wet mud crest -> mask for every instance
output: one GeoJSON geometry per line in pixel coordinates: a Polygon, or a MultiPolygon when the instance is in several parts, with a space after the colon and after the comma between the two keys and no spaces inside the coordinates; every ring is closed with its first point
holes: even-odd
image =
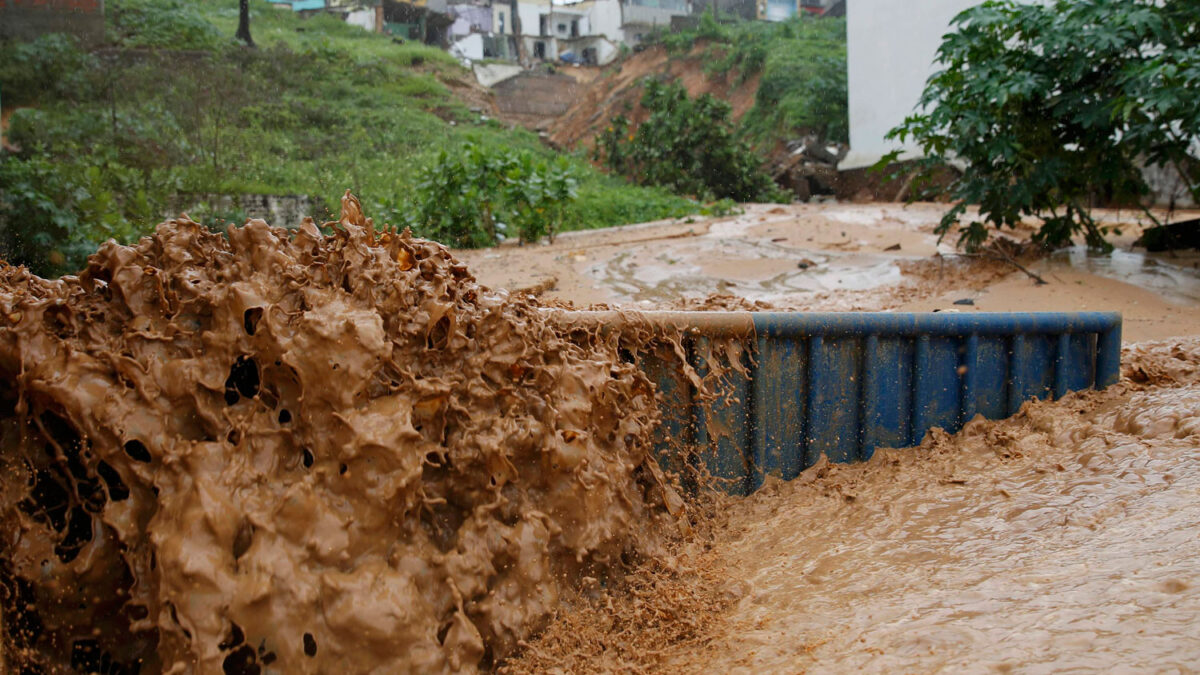
{"type": "Polygon", "coordinates": [[[386,229],[379,234],[348,193],[340,220],[326,236],[309,220],[292,232],[253,220],[220,236],[185,218],[169,221],[135,246],[104,245],[80,275],[47,282],[15,267],[0,267],[0,591],[3,604],[3,655],[11,672],[202,673],[461,672],[497,666],[549,620],[566,592],[616,584],[629,563],[660,548],[660,532],[674,531],[678,498],[653,462],[650,435],[658,420],[653,387],[611,335],[559,327],[529,298],[483,288],[442,246],[386,229]]]}

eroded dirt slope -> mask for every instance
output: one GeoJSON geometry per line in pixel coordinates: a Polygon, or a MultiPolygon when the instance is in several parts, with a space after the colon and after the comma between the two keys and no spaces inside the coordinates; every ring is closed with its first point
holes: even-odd
{"type": "Polygon", "coordinates": [[[706,44],[699,44],[686,54],[671,54],[661,45],[651,47],[635,54],[611,67],[602,69],[601,74],[587,82],[577,101],[548,127],[550,142],[561,148],[590,147],[596,135],[607,127],[611,118],[622,114],[638,123],[646,117],[640,105],[643,88],[641,84],[645,78],[654,77],[670,81],[679,80],[693,97],[708,93],[731,104],[733,119],[738,120],[753,107],[760,77],[755,75],[738,84],[737,73],[731,73],[725,78],[711,78],[703,70],[706,44]]]}

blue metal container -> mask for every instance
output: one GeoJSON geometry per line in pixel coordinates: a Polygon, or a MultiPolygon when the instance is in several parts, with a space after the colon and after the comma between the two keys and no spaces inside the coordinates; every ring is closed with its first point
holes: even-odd
{"type": "Polygon", "coordinates": [[[919,444],[927,431],[937,426],[954,433],[977,414],[993,420],[1014,414],[1025,400],[1055,398],[1076,390],[1107,387],[1119,378],[1121,316],[1116,313],[786,313],[767,312],[628,313],[592,313],[592,320],[619,330],[624,325],[684,328],[688,359],[701,375],[708,366],[702,355],[711,352],[706,340],[741,340],[749,349],[742,359],[743,373],[731,372],[721,399],[703,402],[669,358],[644,357],[642,367],[659,385],[664,419],[659,457],[665,468],[680,470],[678,447],[694,447],[710,474],[725,481],[731,492],[748,494],[760,487],[766,474],[791,479],[824,455],[834,462],[865,461],[880,447],[905,447],[919,444]]]}

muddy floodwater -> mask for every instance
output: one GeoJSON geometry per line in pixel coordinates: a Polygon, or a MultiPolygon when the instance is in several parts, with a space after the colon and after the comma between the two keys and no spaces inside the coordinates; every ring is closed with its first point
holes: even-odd
{"type": "MultiPolygon", "coordinates": [[[[1200,286],[1195,257],[1147,255],[1128,246],[1105,258],[1074,250],[1028,263],[1043,285],[1004,262],[957,256],[931,232],[941,206],[754,206],[729,218],[664,223],[562,237],[556,244],[464,253],[471,270],[446,248],[372,223],[348,193],[340,221],[285,230],[256,220],[220,236],[183,217],[133,246],[105,244],[79,276],[43,281],[22,268],[0,267],[0,673],[105,673],[632,672],[1194,672],[1200,665],[1200,286]],[[1115,310],[1124,313],[1125,351],[1118,385],[1026,405],[1010,420],[973,420],[956,436],[935,429],[915,448],[881,450],[861,465],[818,463],[787,484],[774,479],[747,499],[702,492],[685,504],[679,482],[654,461],[655,385],[634,363],[651,346],[680,354],[679,336],[582,328],[547,310],[596,303],[621,307],[982,311],[1115,310]]],[[[712,381],[685,370],[706,397],[712,381]]]]}
{"type": "Polygon", "coordinates": [[[919,449],[891,451],[860,468],[815,470],[811,483],[780,485],[749,500],[731,521],[723,561],[747,593],[729,614],[731,632],[702,654],[720,670],[843,672],[865,670],[877,672],[979,671],[1058,672],[1071,669],[1188,672],[1200,666],[1200,385],[1193,374],[1200,358],[1200,340],[1184,346],[1137,350],[1126,359],[1174,362],[1193,372],[1166,386],[1144,388],[1130,381],[1102,394],[1075,395],[1060,403],[1032,405],[1010,422],[975,422],[954,439],[937,433],[919,449]]]}
{"type": "MultiPolygon", "coordinates": [[[[1046,258],[1025,260],[1028,269],[1048,282],[1042,286],[1003,261],[960,256],[952,235],[939,243],[935,230],[946,207],[938,204],[794,204],[790,205],[745,205],[741,213],[719,218],[692,218],[560,235],[553,244],[457,252],[484,284],[511,289],[532,289],[548,299],[583,306],[599,303],[633,309],[765,309],[807,311],[1122,311],[1127,342],[1200,334],[1200,255],[1193,251],[1149,254],[1133,245],[1142,228],[1136,213],[1098,210],[1095,215],[1106,225],[1121,226],[1112,255],[1095,255],[1078,246],[1046,258]]],[[[1032,224],[1012,232],[1018,239],[1033,234],[1032,224]]],[[[1200,216],[1199,212],[1175,214],[1177,220],[1200,216]]]]}
{"type": "Polygon", "coordinates": [[[1105,391],[1073,394],[1058,402],[1032,402],[1010,420],[973,422],[954,437],[935,429],[918,448],[879,451],[869,462],[856,465],[818,464],[790,483],[772,482],[751,497],[726,504],[713,515],[715,531],[679,552],[677,576],[654,571],[646,580],[659,594],[584,605],[588,621],[565,634],[556,625],[547,632],[558,654],[568,654],[570,671],[580,672],[596,660],[612,671],[773,673],[914,672],[1195,672],[1200,656],[1200,339],[1132,346],[1125,352],[1124,380],[1105,391]],[[629,623],[646,614],[658,617],[640,630],[646,650],[609,657],[626,637],[605,618],[614,615],[629,623]],[[707,595],[680,591],[678,579],[690,579],[698,586],[717,584],[707,595]],[[695,608],[712,612],[707,622],[696,619],[695,608]],[[698,630],[682,630],[683,616],[698,630]]]}

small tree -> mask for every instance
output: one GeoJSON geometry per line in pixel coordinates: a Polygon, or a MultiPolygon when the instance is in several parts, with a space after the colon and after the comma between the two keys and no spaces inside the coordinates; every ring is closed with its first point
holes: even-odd
{"type": "Polygon", "coordinates": [[[782,196],[748,144],[738,138],[730,118],[731,106],[707,94],[692,99],[679,81],[665,84],[651,78],[646,83],[641,105],[649,111],[649,118],[630,133],[630,120],[620,115],[614,117],[609,127],[596,138],[595,156],[615,171],[641,184],[663,186],[682,194],[690,194],[706,198],[729,198],[740,201],[776,201],[782,196]]]}
{"type": "Polygon", "coordinates": [[[431,238],[453,247],[476,248],[494,245],[506,237],[515,235],[525,242],[534,242],[545,236],[552,237],[573,219],[572,207],[576,198],[577,183],[565,158],[552,162],[537,157],[528,151],[512,152],[485,148],[469,142],[458,152],[441,151],[435,161],[420,171],[414,197],[405,212],[406,222],[418,235],[431,238]]]}
{"type": "MultiPolygon", "coordinates": [[[[1149,190],[1140,168],[1148,163],[1176,168],[1200,201],[1195,151],[1200,138],[1200,3],[1193,0],[1057,0],[1048,4],[992,0],[960,13],[937,53],[941,68],[929,80],[919,104],[921,111],[887,134],[889,139],[914,139],[925,154],[926,170],[957,160],[967,163],[965,171],[948,189],[956,203],[941,221],[938,232],[944,237],[964,214],[967,204],[978,204],[982,221],[971,222],[961,232],[959,243],[972,250],[986,241],[989,229],[1016,225],[1024,215],[1038,217],[1044,222],[1033,238],[1048,248],[1068,244],[1074,234],[1082,233],[1089,247],[1111,249],[1089,210],[1096,198],[1142,205],[1149,190]]],[[[897,152],[880,161],[880,167],[897,159],[897,152]]]]}

